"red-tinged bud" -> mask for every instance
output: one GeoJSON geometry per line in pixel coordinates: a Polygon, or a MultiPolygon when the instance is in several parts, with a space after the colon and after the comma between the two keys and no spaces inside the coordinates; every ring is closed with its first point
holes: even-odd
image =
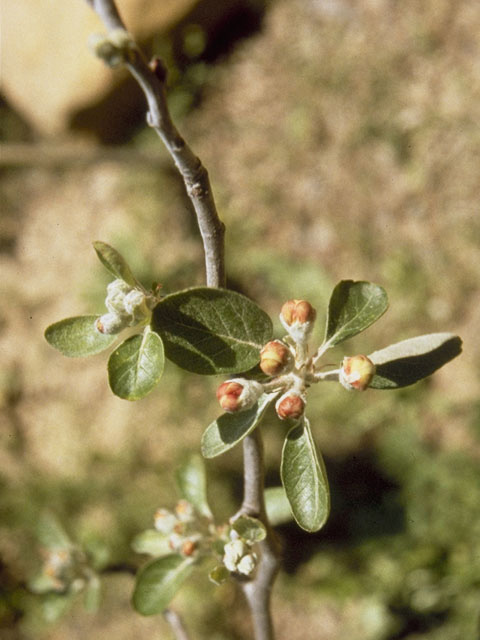
{"type": "Polygon", "coordinates": [[[274,340],[267,343],[262,349],[260,353],[260,368],[266,375],[275,376],[283,372],[293,364],[293,357],[288,347],[281,340],[274,340]]]}
{"type": "Polygon", "coordinates": [[[260,396],[263,392],[263,386],[259,383],[253,380],[249,380],[238,378],[223,382],[218,388],[216,394],[220,405],[224,411],[233,413],[251,408],[257,401],[260,396]]]}
{"type": "Polygon", "coordinates": [[[187,557],[192,555],[195,551],[197,546],[195,542],[191,540],[186,540],[183,544],[181,548],[181,551],[183,555],[187,556],[187,557]]]}
{"type": "Polygon", "coordinates": [[[277,401],[275,406],[278,417],[283,420],[288,419],[298,419],[303,415],[305,407],[305,401],[301,394],[293,390],[290,390],[283,394],[277,401]]]}
{"type": "Polygon", "coordinates": [[[316,311],[308,301],[294,299],[286,302],[282,307],[280,315],[280,320],[282,324],[294,341],[300,344],[306,344],[313,328],[316,316],[316,311]]]}
{"type": "Polygon", "coordinates": [[[291,326],[296,323],[303,324],[314,321],[316,317],[316,311],[308,301],[293,299],[295,300],[290,300],[284,303],[281,310],[281,316],[287,325],[291,326]]]}
{"type": "Polygon", "coordinates": [[[345,357],[343,361],[339,377],[339,380],[344,387],[349,390],[356,390],[363,391],[368,387],[375,373],[376,368],[373,362],[365,355],[358,355],[351,357],[345,357]]]}

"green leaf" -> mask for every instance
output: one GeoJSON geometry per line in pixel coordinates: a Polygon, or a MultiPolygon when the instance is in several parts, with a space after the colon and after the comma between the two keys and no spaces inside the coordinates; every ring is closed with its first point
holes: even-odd
{"type": "Polygon", "coordinates": [[[183,583],[189,576],[193,568],[192,560],[176,554],[172,554],[154,561],[147,565],[138,573],[132,601],[135,609],[141,614],[147,616],[162,613],[170,602],[183,583]]]}
{"type": "Polygon", "coordinates": [[[112,275],[122,280],[133,287],[137,286],[138,282],[134,276],[129,266],[121,254],[111,246],[101,241],[96,241],[93,244],[95,250],[98,257],[101,262],[112,275]]]}
{"type": "Polygon", "coordinates": [[[226,581],[230,577],[230,573],[227,568],[223,565],[218,565],[211,570],[209,574],[209,578],[216,586],[220,585],[226,581]]]}
{"type": "Polygon", "coordinates": [[[64,355],[70,357],[82,357],[96,354],[108,348],[117,339],[117,335],[108,335],[100,333],[96,328],[95,323],[100,316],[96,315],[89,315],[87,316],[79,316],[64,319],[49,326],[45,332],[45,337],[48,343],[59,351],[64,355]]]}
{"type": "Polygon", "coordinates": [[[32,578],[28,580],[28,587],[31,592],[37,594],[42,594],[55,591],[63,591],[62,587],[59,588],[59,584],[58,579],[44,572],[39,572],[32,578]]]}
{"type": "Polygon", "coordinates": [[[164,362],[164,352],[161,338],[147,327],[143,334],[132,336],[125,341],[111,354],[108,363],[109,384],[114,394],[126,400],[137,400],[143,398],[152,391],[159,381],[163,372],[164,362]]]}
{"type": "Polygon", "coordinates": [[[177,469],[176,476],[177,483],[182,497],[192,504],[198,513],[210,519],[213,518],[207,499],[207,491],[205,465],[200,455],[193,454],[177,469]]]}
{"type": "Polygon", "coordinates": [[[324,350],[330,348],[363,331],[381,317],[388,307],[387,295],[383,288],[372,283],[360,281],[345,280],[338,283],[334,289],[329,303],[326,332],[324,343],[324,350]]]}
{"type": "Polygon", "coordinates": [[[97,612],[100,606],[101,598],[101,581],[97,575],[91,575],[87,582],[83,596],[84,598],[84,606],[87,611],[93,613],[97,612]]]}
{"type": "Polygon", "coordinates": [[[236,531],[242,539],[252,544],[259,542],[265,538],[267,534],[265,527],[261,521],[255,518],[247,516],[239,516],[232,524],[232,529],[236,531]]]}
{"type": "Polygon", "coordinates": [[[328,517],[330,509],[330,500],[328,483],[325,469],[322,458],[317,455],[308,420],[304,418],[302,422],[293,427],[288,433],[283,447],[281,467],[281,479],[295,519],[299,526],[307,531],[312,532],[318,531],[325,523],[328,517]]]}
{"type": "Polygon", "coordinates": [[[253,302],[244,296],[228,290],[203,287],[198,287],[179,292],[163,298],[154,309],[152,325],[153,329],[159,333],[164,341],[166,356],[176,364],[188,371],[206,375],[224,373],[234,373],[248,370],[258,362],[260,349],[272,336],[272,324],[269,317],[253,302]]]}
{"type": "Polygon", "coordinates": [[[41,603],[41,611],[46,622],[52,624],[59,620],[62,616],[66,614],[73,604],[75,595],[70,593],[62,595],[50,593],[43,596],[41,603]]]}
{"type": "Polygon", "coordinates": [[[226,413],[222,415],[208,426],[203,435],[201,445],[202,454],[206,458],[213,458],[225,452],[234,446],[255,429],[260,422],[267,408],[276,396],[276,394],[263,394],[255,405],[250,409],[236,413],[226,413]]]}
{"type": "Polygon", "coordinates": [[[379,389],[393,389],[408,386],[430,375],[445,364],[460,354],[462,350],[462,340],[456,335],[449,333],[434,333],[405,340],[375,352],[368,356],[376,366],[376,373],[369,387],[379,389]]]}
{"type": "Polygon", "coordinates": [[[270,487],[265,490],[265,501],[267,516],[269,521],[272,526],[276,526],[290,522],[293,518],[292,511],[284,489],[284,488],[280,486],[278,487],[270,487]]]}
{"type": "Polygon", "coordinates": [[[137,553],[150,555],[156,557],[166,556],[171,554],[171,549],[169,545],[169,536],[162,533],[154,529],[148,529],[135,536],[131,544],[132,549],[137,553]]]}
{"type": "Polygon", "coordinates": [[[51,513],[51,512],[47,511],[41,514],[36,523],[36,535],[39,542],[44,548],[55,550],[64,549],[68,549],[72,546],[72,542],[57,518],[51,513]]]}

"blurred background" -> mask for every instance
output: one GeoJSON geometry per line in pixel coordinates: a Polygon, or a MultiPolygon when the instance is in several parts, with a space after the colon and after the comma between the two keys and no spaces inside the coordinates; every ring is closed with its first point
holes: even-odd
{"type": "MultiPolygon", "coordinates": [[[[480,7],[477,0],[224,0],[118,0],[128,26],[149,53],[162,54],[169,67],[169,99],[175,121],[209,170],[220,214],[226,224],[229,285],[254,299],[275,318],[286,298],[308,298],[318,310],[317,338],[321,341],[326,303],[338,279],[366,279],[383,285],[389,294],[390,310],[376,325],[332,354],[332,362],[423,333],[449,330],[464,338],[464,353],[432,377],[408,389],[350,394],[333,384],[312,391],[309,412],[317,444],[324,456],[332,490],[332,516],[323,531],[309,536],[292,524],[281,527],[285,561],[272,598],[279,640],[478,640],[480,629],[480,102],[480,7]]],[[[114,397],[108,389],[105,353],[86,360],[68,360],[49,347],[42,337],[45,326],[66,316],[102,312],[108,275],[96,259],[90,243],[100,239],[120,249],[144,284],[159,280],[165,293],[203,282],[203,258],[194,216],[172,163],[146,124],[143,95],[122,71],[108,70],[88,52],[88,34],[103,29],[84,2],[19,0],[2,5],[0,300],[0,487],[0,635],[9,640],[172,638],[163,618],[140,618],[129,606],[133,578],[115,572],[105,577],[102,606],[96,615],[86,613],[79,602],[58,621],[24,587],[42,561],[33,531],[41,512],[49,508],[76,540],[107,548],[111,567],[144,562],[128,546],[136,533],[151,526],[154,510],[175,504],[173,472],[183,453],[197,451],[204,427],[218,415],[214,391],[220,379],[191,376],[168,364],[161,386],[146,399],[132,404],[114,397]]],[[[178,595],[173,605],[183,613],[195,639],[244,640],[251,637],[246,613],[231,584],[215,587],[199,572],[178,595]]],[[[241,498],[241,446],[207,464],[210,494],[220,522],[234,512],[241,498]]],[[[269,485],[276,485],[285,426],[273,420],[264,426],[269,485]]]]}

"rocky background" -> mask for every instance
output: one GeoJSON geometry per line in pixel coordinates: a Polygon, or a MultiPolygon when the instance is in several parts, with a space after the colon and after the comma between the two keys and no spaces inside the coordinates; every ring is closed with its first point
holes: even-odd
{"type": "MultiPolygon", "coordinates": [[[[476,0],[404,0],[292,0],[164,1],[118,0],[128,26],[149,52],[160,52],[170,64],[170,104],[180,127],[208,168],[226,226],[230,286],[252,297],[274,317],[288,297],[307,297],[319,311],[318,337],[331,287],[341,278],[369,279],[386,287],[391,307],[379,323],[347,345],[351,353],[369,351],[420,333],[449,330],[463,336],[464,354],[427,381],[399,392],[370,392],[353,396],[330,385],[314,394],[308,406],[317,443],[324,455],[332,489],[332,519],[317,535],[302,534],[294,525],[281,528],[286,563],[275,590],[274,605],[279,640],[477,640],[480,627],[480,366],[480,207],[480,9],[476,0]]],[[[75,537],[108,545],[112,564],[143,562],[128,548],[133,535],[150,526],[157,506],[172,507],[173,469],[184,451],[198,450],[202,430],[218,413],[213,391],[220,380],[186,375],[169,365],[162,385],[148,398],[133,405],[112,396],[107,385],[104,354],[85,360],[66,360],[44,343],[45,326],[68,315],[101,312],[108,276],[96,259],[90,243],[100,238],[120,249],[146,284],[160,279],[166,292],[203,282],[203,258],[193,215],[171,162],[145,124],[143,98],[123,73],[106,69],[87,51],[87,35],[102,28],[82,2],[18,0],[2,6],[2,42],[0,288],[0,404],[0,542],[1,566],[0,633],[5,639],[133,638],[171,637],[163,619],[142,619],[130,609],[131,577],[108,575],[101,612],[90,616],[79,605],[55,623],[46,621],[37,600],[26,595],[23,586],[41,562],[32,531],[42,509],[51,508],[75,537]]],[[[197,638],[243,640],[252,636],[232,586],[215,587],[199,574],[175,600],[197,638]]],[[[240,449],[208,463],[211,493],[220,520],[233,512],[240,496],[240,449]]],[[[265,426],[269,484],[277,484],[283,425],[265,426]]]]}

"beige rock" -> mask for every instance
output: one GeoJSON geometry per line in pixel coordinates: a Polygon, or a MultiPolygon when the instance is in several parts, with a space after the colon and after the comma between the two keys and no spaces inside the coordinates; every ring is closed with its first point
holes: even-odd
{"type": "MultiPolygon", "coordinates": [[[[58,134],[67,128],[71,114],[107,95],[118,79],[118,71],[114,74],[89,52],[88,39],[91,33],[104,31],[102,24],[84,0],[1,0],[2,26],[2,92],[13,107],[40,133],[50,135],[58,134]]],[[[130,31],[139,39],[143,39],[154,33],[167,29],[178,22],[199,0],[162,0],[156,3],[149,0],[119,0],[118,7],[130,31]]]]}

